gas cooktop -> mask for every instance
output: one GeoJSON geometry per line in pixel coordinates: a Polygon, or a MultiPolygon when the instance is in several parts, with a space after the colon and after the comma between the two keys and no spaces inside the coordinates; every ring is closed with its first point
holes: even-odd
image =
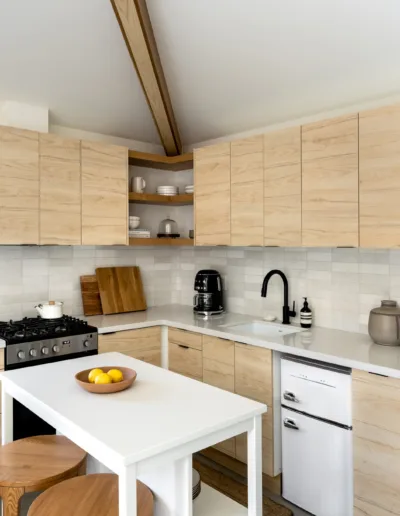
{"type": "Polygon", "coordinates": [[[79,335],[90,332],[97,332],[96,328],[89,326],[87,322],[70,316],[65,315],[60,318],[54,319],[44,319],[39,317],[31,318],[26,317],[18,321],[0,322],[0,339],[3,339],[7,345],[20,344],[26,342],[32,342],[47,339],[53,339],[60,338],[64,336],[72,336],[79,335]]]}

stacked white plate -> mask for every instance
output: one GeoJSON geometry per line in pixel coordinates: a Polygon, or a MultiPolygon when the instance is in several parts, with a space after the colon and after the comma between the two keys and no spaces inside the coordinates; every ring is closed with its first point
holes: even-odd
{"type": "Polygon", "coordinates": [[[185,186],[185,193],[189,194],[194,193],[194,185],[189,185],[185,186]]]}
{"type": "Polygon", "coordinates": [[[158,186],[157,189],[157,194],[164,195],[169,195],[167,196],[176,195],[180,192],[179,191],[178,187],[174,186],[158,186]]]}

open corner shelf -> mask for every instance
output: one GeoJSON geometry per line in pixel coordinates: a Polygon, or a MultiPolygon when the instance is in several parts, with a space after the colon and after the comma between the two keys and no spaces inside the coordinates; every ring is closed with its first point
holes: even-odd
{"type": "Polygon", "coordinates": [[[142,152],[129,150],[129,164],[131,165],[171,171],[183,171],[193,169],[193,153],[188,153],[176,156],[166,156],[142,152]]]}
{"type": "Polygon", "coordinates": [[[129,192],[129,202],[141,203],[141,204],[164,205],[189,205],[193,204],[193,194],[184,194],[169,196],[147,193],[141,193],[129,192]]]}
{"type": "Polygon", "coordinates": [[[189,238],[129,238],[129,245],[132,246],[194,246],[194,240],[189,238]]]}

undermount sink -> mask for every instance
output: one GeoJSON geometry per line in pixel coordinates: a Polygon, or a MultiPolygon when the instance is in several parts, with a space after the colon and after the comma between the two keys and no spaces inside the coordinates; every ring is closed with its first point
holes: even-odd
{"type": "Polygon", "coordinates": [[[254,322],[227,326],[227,329],[230,329],[238,333],[250,336],[265,338],[271,338],[284,337],[284,336],[304,331],[303,329],[291,326],[275,323],[259,322],[258,321],[254,322]]]}

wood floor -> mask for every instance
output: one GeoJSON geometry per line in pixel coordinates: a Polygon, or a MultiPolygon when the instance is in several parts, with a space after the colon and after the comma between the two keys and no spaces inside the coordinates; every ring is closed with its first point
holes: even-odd
{"type": "MultiPolygon", "coordinates": [[[[242,505],[247,506],[247,486],[243,477],[227,471],[203,456],[196,454],[193,458],[193,466],[199,471],[202,481],[231,498],[242,505]]],[[[264,503],[264,515],[273,516],[293,516],[292,510],[276,503],[264,494],[263,505],[264,503]]]]}

